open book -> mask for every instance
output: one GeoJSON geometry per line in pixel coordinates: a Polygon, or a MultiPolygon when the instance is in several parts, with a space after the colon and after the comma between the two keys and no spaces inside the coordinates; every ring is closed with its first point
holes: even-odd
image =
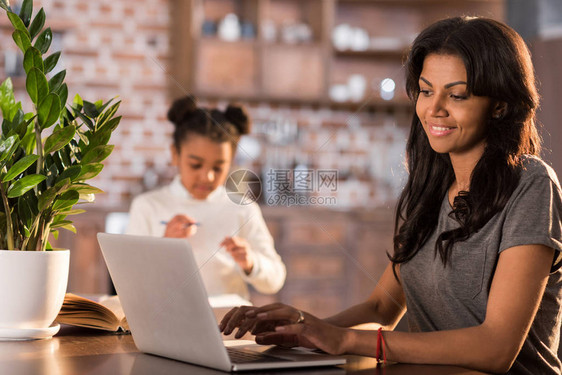
{"type": "Polygon", "coordinates": [[[116,332],[120,331],[129,332],[129,327],[124,313],[119,300],[117,296],[109,297],[98,302],[70,293],[66,293],[62,308],[55,320],[58,323],[84,327],[116,332]]]}
{"type": "MultiPolygon", "coordinates": [[[[101,299],[97,302],[93,300],[70,293],[66,293],[62,308],[55,320],[58,323],[103,330],[117,332],[129,332],[130,330],[118,296],[113,296],[101,299]]],[[[232,307],[242,305],[250,305],[252,303],[235,294],[224,294],[224,295],[209,296],[209,304],[220,313],[224,314],[232,307]]]]}

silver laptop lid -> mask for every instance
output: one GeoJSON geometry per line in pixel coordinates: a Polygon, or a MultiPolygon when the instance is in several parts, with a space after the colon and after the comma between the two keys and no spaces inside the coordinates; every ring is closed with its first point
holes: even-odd
{"type": "Polygon", "coordinates": [[[232,366],[225,348],[202,281],[188,241],[184,239],[177,239],[98,233],[98,240],[112,279],[120,299],[136,345],[141,351],[218,369],[229,372],[232,366]]]}

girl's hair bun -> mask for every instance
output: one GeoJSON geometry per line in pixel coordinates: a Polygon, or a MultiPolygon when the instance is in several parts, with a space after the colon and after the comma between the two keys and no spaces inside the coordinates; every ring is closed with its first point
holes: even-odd
{"type": "Polygon", "coordinates": [[[178,126],[185,120],[197,111],[197,101],[195,97],[191,95],[186,96],[175,100],[168,112],[167,115],[168,120],[178,126]]]}
{"type": "Polygon", "coordinates": [[[235,126],[238,130],[240,135],[244,135],[249,133],[251,129],[251,124],[247,113],[244,107],[231,105],[228,106],[224,113],[225,118],[235,126]]]}

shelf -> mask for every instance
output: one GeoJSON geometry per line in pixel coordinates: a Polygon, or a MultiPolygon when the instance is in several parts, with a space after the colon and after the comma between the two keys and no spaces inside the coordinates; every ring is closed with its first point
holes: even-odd
{"type": "Polygon", "coordinates": [[[224,40],[214,36],[204,36],[199,39],[200,43],[210,44],[223,45],[247,45],[258,44],[258,39],[256,38],[248,39],[244,39],[242,38],[238,40],[234,41],[230,41],[224,40]]]}
{"type": "MultiPolygon", "coordinates": [[[[349,111],[389,111],[412,110],[412,104],[402,95],[390,101],[384,101],[376,94],[377,100],[366,103],[334,103],[328,99],[331,85],[347,83],[352,75],[363,75],[371,91],[374,82],[378,82],[386,77],[392,77],[399,88],[404,87],[403,63],[408,53],[409,44],[426,24],[445,17],[473,13],[484,14],[501,20],[503,16],[502,0],[339,0],[186,0],[171,3],[178,31],[173,33],[172,50],[177,52],[174,76],[178,77],[178,82],[199,97],[223,101],[234,99],[251,103],[279,106],[326,108],[349,111]],[[202,19],[210,19],[216,22],[230,12],[238,14],[240,19],[252,23],[256,28],[257,37],[230,42],[220,39],[215,35],[201,36],[202,19]],[[331,39],[334,28],[341,23],[364,29],[370,37],[368,51],[336,50],[331,39]],[[279,35],[282,25],[288,20],[293,23],[304,23],[312,27],[312,42],[295,44],[283,43],[279,35]],[[271,42],[263,34],[264,21],[272,22],[276,27],[276,42],[271,42]],[[186,19],[192,20],[191,27],[186,27],[186,19]]],[[[181,95],[172,86],[170,94],[174,97],[181,95]]]]}
{"type": "Polygon", "coordinates": [[[346,50],[341,50],[333,49],[333,54],[338,57],[366,58],[375,58],[396,59],[400,59],[405,57],[409,49],[405,48],[403,49],[384,50],[380,49],[376,50],[374,49],[362,51],[346,50]]]}
{"type": "Polygon", "coordinates": [[[199,100],[237,102],[241,102],[256,105],[263,103],[275,106],[303,107],[324,108],[328,108],[334,110],[341,110],[353,112],[360,110],[373,111],[384,111],[397,109],[404,110],[408,110],[413,109],[413,105],[408,99],[398,99],[387,101],[380,99],[376,99],[365,102],[338,102],[322,99],[300,99],[265,96],[234,96],[228,97],[215,95],[210,93],[196,92],[195,95],[199,100]]]}

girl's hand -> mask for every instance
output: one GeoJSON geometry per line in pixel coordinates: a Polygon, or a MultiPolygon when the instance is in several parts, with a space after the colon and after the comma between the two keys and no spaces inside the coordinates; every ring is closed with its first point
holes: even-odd
{"type": "Polygon", "coordinates": [[[239,329],[235,336],[237,338],[241,337],[248,331],[256,335],[256,343],[266,345],[278,345],[286,347],[300,346],[310,348],[320,349],[330,354],[338,355],[346,352],[349,344],[351,331],[345,328],[337,327],[327,323],[305,312],[300,311],[292,307],[280,303],[276,303],[259,308],[247,306],[236,308],[227,313],[219,325],[224,334],[230,334],[237,326],[239,329]]]}
{"type": "Polygon", "coordinates": [[[193,236],[197,231],[197,221],[185,215],[176,215],[167,224],[165,232],[164,237],[179,238],[187,238],[193,236]]]}
{"type": "Polygon", "coordinates": [[[220,246],[224,246],[227,252],[232,256],[235,261],[244,271],[248,275],[250,274],[253,268],[254,264],[254,258],[253,253],[249,245],[245,239],[238,237],[227,237],[221,242],[220,246]]]}

